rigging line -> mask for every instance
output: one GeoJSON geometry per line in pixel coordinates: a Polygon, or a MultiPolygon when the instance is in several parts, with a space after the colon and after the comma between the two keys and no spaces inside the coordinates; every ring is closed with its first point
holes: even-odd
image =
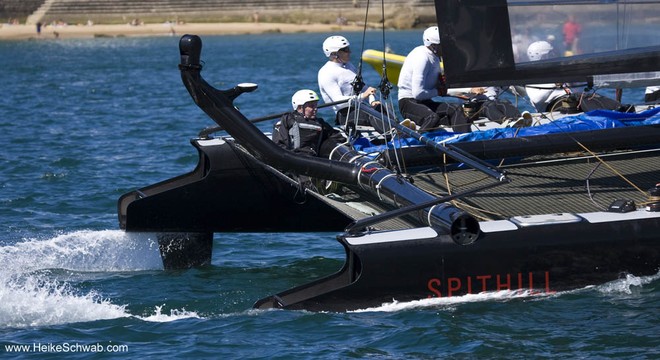
{"type": "MultiPolygon", "coordinates": [[[[359,95],[359,94],[364,86],[365,85],[362,78],[362,72],[363,60],[361,55],[358,63],[357,72],[355,78],[351,84],[353,88],[354,95],[359,95]]],[[[367,0],[367,4],[365,12],[365,17],[363,30],[362,35],[362,41],[360,54],[364,53],[365,40],[367,28],[368,20],[369,5],[370,1],[367,0]]]]}
{"type": "MultiPolygon", "coordinates": [[[[381,111],[381,118],[384,124],[383,128],[385,132],[384,132],[383,136],[385,140],[385,145],[387,149],[396,149],[395,141],[397,137],[397,133],[396,130],[389,121],[385,121],[385,116],[381,111]],[[388,134],[391,137],[388,141],[388,134]]],[[[389,151],[384,151],[386,164],[389,168],[395,168],[395,163],[393,162],[389,151]]],[[[391,99],[386,99],[386,111],[394,113],[394,105],[391,99]]]]}
{"type": "Polygon", "coordinates": [[[590,172],[587,176],[585,180],[586,188],[588,196],[591,202],[598,208],[603,208],[600,204],[596,203],[596,202],[591,191],[590,180],[591,177],[597,170],[603,164],[599,162],[596,165],[590,172]]]}
{"type": "MultiPolygon", "coordinates": [[[[396,163],[396,169],[398,173],[405,173],[406,169],[405,161],[403,159],[402,152],[400,155],[401,150],[401,146],[397,147],[394,140],[398,138],[400,143],[400,137],[396,129],[392,125],[390,121],[385,119],[385,114],[394,114],[394,104],[391,98],[384,97],[383,91],[379,95],[381,104],[380,115],[381,123],[385,132],[386,144],[389,150],[390,149],[386,134],[388,133],[392,135],[391,147],[396,163]],[[384,110],[382,104],[385,104],[384,110]]],[[[389,165],[395,166],[388,155],[389,165]]]]}
{"type": "Polygon", "coordinates": [[[387,49],[385,39],[385,21],[384,0],[381,0],[381,19],[382,27],[381,25],[382,33],[382,37],[381,35],[382,41],[383,57],[382,74],[381,81],[379,85],[381,93],[383,93],[386,99],[387,97],[388,99],[392,86],[388,79],[387,72],[386,49],[387,49]]]}
{"type": "Polygon", "coordinates": [[[594,153],[580,142],[574,139],[578,145],[593,156],[604,165],[611,170],[614,174],[618,176],[634,188],[646,196],[646,192],[642,190],[628,179],[621,173],[610,165],[604,160],[594,153]]]}
{"type": "Polygon", "coordinates": [[[447,166],[447,155],[443,153],[443,163],[445,168],[445,172],[444,170],[443,173],[445,180],[445,184],[448,194],[451,195],[452,193],[452,189],[451,189],[448,175],[449,171],[448,172],[446,168],[447,166]]]}
{"type": "MultiPolygon", "coordinates": [[[[628,179],[621,173],[610,165],[603,159],[596,154],[572,136],[566,129],[561,127],[560,125],[553,121],[551,123],[555,125],[560,131],[560,133],[564,134],[567,136],[579,146],[588,153],[612,171],[616,175],[626,182],[641,193],[647,194],[631,181],[628,179]]],[[[554,105],[553,107],[552,111],[554,109],[554,105]]]]}
{"type": "MultiPolygon", "coordinates": [[[[506,92],[507,92],[513,96],[515,100],[515,107],[519,108],[519,98],[522,98],[526,100],[526,97],[520,94],[518,90],[516,89],[514,85],[510,85],[512,86],[501,87],[503,91],[496,95],[496,98],[500,98],[499,97],[506,92]]],[[[528,104],[530,103],[528,100],[528,104]]]]}
{"type": "MultiPolygon", "coordinates": [[[[452,190],[451,183],[449,179],[449,175],[450,171],[447,168],[447,155],[443,153],[443,160],[445,171],[443,171],[443,175],[445,182],[445,186],[448,195],[452,195],[452,190]]],[[[489,177],[485,177],[474,181],[463,184],[461,186],[466,186],[475,184],[487,179],[489,177]]],[[[452,205],[459,207],[460,204],[466,204],[459,201],[459,199],[454,199],[456,200],[451,200],[452,205]]],[[[473,209],[480,210],[479,208],[473,207],[473,209]]],[[[474,216],[476,214],[470,213],[474,216]]],[[[487,212],[485,209],[483,212],[487,212]]],[[[500,214],[492,213],[496,215],[500,214]]]]}
{"type": "MultiPolygon", "coordinates": [[[[391,114],[392,118],[396,119],[393,102],[389,95],[393,85],[389,81],[387,75],[386,50],[385,33],[385,21],[384,0],[381,0],[381,34],[382,46],[383,60],[381,81],[378,86],[380,91],[379,98],[380,96],[381,107],[380,112],[383,129],[392,134],[392,150],[394,154],[396,163],[396,169],[399,174],[406,171],[405,161],[403,159],[402,153],[399,154],[402,150],[396,147],[394,140],[400,137],[389,121],[385,121],[385,114],[391,114]],[[386,104],[387,105],[383,108],[382,104],[386,104]]],[[[366,29],[366,19],[365,21],[365,31],[366,29]]],[[[366,5],[369,6],[369,0],[366,5]]],[[[388,156],[390,160],[392,159],[388,156]]]]}
{"type": "MultiPolygon", "coordinates": [[[[470,205],[465,202],[458,199],[453,199],[455,200],[451,200],[452,205],[457,207],[468,212],[473,216],[482,220],[494,220],[491,218],[487,217],[482,214],[489,214],[499,216],[503,218],[504,216],[503,214],[481,208],[476,206],[470,205]],[[469,211],[465,209],[471,209],[474,211],[469,211]],[[481,212],[481,214],[476,212],[481,212]]],[[[443,176],[446,184],[447,194],[443,194],[435,192],[428,192],[438,197],[440,196],[451,195],[450,182],[448,176],[449,171],[446,170],[446,158],[446,154],[443,154],[443,159],[445,163],[443,166],[445,169],[443,172],[443,176]]],[[[487,177],[482,177],[484,178],[478,180],[469,182],[461,185],[462,186],[473,185],[487,179],[487,177]]]]}
{"type": "MultiPolygon", "coordinates": [[[[357,69],[356,75],[354,79],[351,83],[355,97],[356,104],[355,105],[355,111],[353,116],[354,120],[353,124],[357,128],[358,124],[359,114],[361,102],[362,100],[359,95],[365,85],[363,81],[362,75],[362,71],[363,61],[362,57],[360,56],[357,69]]],[[[365,12],[365,17],[363,30],[362,35],[362,39],[360,55],[364,51],[366,33],[367,29],[367,25],[369,8],[369,0],[368,0],[365,12]]],[[[350,113],[351,104],[349,100],[348,111],[346,117],[346,127],[349,123],[350,113]]]]}
{"type": "MultiPolygon", "coordinates": [[[[397,173],[397,174],[401,174],[403,171],[401,164],[401,160],[399,157],[399,152],[397,148],[396,142],[400,143],[399,144],[399,149],[402,145],[402,143],[401,134],[395,129],[393,129],[392,135],[393,137],[391,143],[392,148],[392,152],[394,156],[396,166],[394,166],[397,173]]],[[[389,150],[388,152],[387,151],[389,157],[389,150]]]]}
{"type": "MultiPolygon", "coordinates": [[[[503,167],[506,169],[513,169],[525,167],[534,165],[553,164],[551,163],[558,164],[580,160],[588,160],[594,157],[584,154],[586,155],[577,155],[570,157],[566,158],[552,159],[546,159],[524,162],[525,163],[505,165],[503,167]]],[[[660,149],[652,149],[650,150],[639,150],[629,151],[624,154],[642,154],[655,153],[660,151],[660,149]]],[[[612,157],[616,159],[619,156],[623,154],[617,153],[615,154],[604,154],[600,157],[612,157]]]]}
{"type": "Polygon", "coordinates": [[[485,221],[491,221],[496,219],[484,215],[491,215],[498,216],[503,219],[506,215],[503,214],[503,213],[487,210],[480,207],[474,206],[458,200],[454,200],[455,206],[469,213],[476,218],[485,221]]]}

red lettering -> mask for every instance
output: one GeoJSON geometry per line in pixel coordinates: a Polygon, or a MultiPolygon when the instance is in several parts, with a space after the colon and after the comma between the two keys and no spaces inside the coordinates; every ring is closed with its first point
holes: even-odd
{"type": "Polygon", "coordinates": [[[507,280],[505,284],[502,284],[501,281],[501,277],[499,274],[496,276],[497,282],[497,289],[498,291],[504,289],[511,290],[511,278],[510,274],[507,274],[506,277],[507,280]]]}
{"type": "Polygon", "coordinates": [[[492,277],[491,275],[478,275],[480,276],[476,276],[477,280],[481,280],[482,282],[482,290],[480,291],[484,292],[487,291],[487,285],[486,281],[492,277]]]}
{"type": "Polygon", "coordinates": [[[545,277],[546,293],[555,293],[555,291],[550,290],[550,282],[549,271],[546,271],[545,273],[545,277]]]}
{"type": "MultiPolygon", "coordinates": [[[[442,297],[440,290],[435,287],[440,287],[441,283],[440,279],[434,278],[433,278],[429,280],[427,284],[428,290],[432,292],[437,297],[442,297]]],[[[428,297],[432,297],[430,294],[428,297]]]]}
{"type": "Polygon", "coordinates": [[[453,292],[461,289],[461,280],[458,278],[453,277],[447,279],[448,283],[447,288],[448,295],[446,296],[451,297],[453,293],[453,292]]]}
{"type": "Polygon", "coordinates": [[[534,289],[533,280],[533,274],[531,271],[529,274],[529,283],[530,295],[533,295],[540,294],[540,291],[534,289]]]}
{"type": "MultiPolygon", "coordinates": [[[[513,290],[512,278],[512,274],[501,275],[485,275],[467,276],[465,280],[467,294],[472,294],[475,292],[486,292],[489,290],[488,285],[489,280],[494,278],[496,290],[513,290]],[[475,284],[476,289],[473,289],[473,276],[475,284]],[[479,290],[479,282],[481,285],[479,290]]],[[[463,283],[460,277],[449,277],[446,281],[446,297],[454,296],[463,289],[463,283]]],[[[441,289],[442,287],[442,281],[438,278],[432,278],[428,280],[427,289],[432,293],[426,298],[439,297],[443,297],[441,289]]],[[[540,289],[535,289],[534,284],[534,272],[527,272],[528,289],[531,295],[538,294],[540,289]]],[[[555,293],[550,286],[550,271],[544,271],[545,293],[555,293]]],[[[524,285],[524,274],[519,272],[517,275],[517,283],[518,289],[523,289],[524,285]]]]}

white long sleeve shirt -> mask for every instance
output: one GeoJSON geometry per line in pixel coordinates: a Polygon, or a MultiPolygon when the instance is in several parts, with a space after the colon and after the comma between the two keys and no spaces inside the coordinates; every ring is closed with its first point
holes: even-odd
{"type": "Polygon", "coordinates": [[[530,100],[533,104],[537,111],[541,112],[545,112],[547,108],[552,102],[558,98],[567,94],[565,90],[560,88],[556,88],[556,84],[538,84],[524,87],[530,100]]]}
{"type": "Polygon", "coordinates": [[[645,94],[651,94],[659,90],[660,90],[660,86],[647,86],[645,90],[645,94]]]}
{"type": "MultiPolygon", "coordinates": [[[[351,84],[354,80],[357,72],[356,68],[350,63],[343,64],[335,62],[329,61],[318,71],[318,82],[321,95],[325,103],[335,102],[349,98],[353,95],[353,88],[351,84]]],[[[333,106],[333,110],[336,112],[341,109],[347,107],[349,103],[342,104],[333,106]]]]}
{"type": "MultiPolygon", "coordinates": [[[[490,87],[484,87],[484,91],[483,95],[487,97],[490,100],[495,100],[501,92],[505,91],[506,87],[498,87],[492,86],[490,87]]],[[[451,88],[447,90],[448,95],[457,96],[464,95],[466,94],[471,95],[471,90],[474,88],[451,88]]]]}
{"type": "Polygon", "coordinates": [[[438,80],[441,73],[440,66],[440,58],[425,46],[421,45],[412,50],[407,56],[401,69],[398,82],[398,99],[409,98],[413,98],[417,100],[427,100],[439,95],[437,89],[438,80]]]}

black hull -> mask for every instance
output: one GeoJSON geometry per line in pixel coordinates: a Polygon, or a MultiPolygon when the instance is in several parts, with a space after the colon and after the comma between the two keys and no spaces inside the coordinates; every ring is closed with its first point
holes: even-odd
{"type": "MultiPolygon", "coordinates": [[[[500,290],[529,290],[533,293],[549,293],[612,281],[627,273],[639,276],[656,274],[660,267],[660,191],[658,166],[660,127],[656,125],[640,127],[489,141],[447,146],[439,145],[416,133],[411,135],[426,145],[405,150],[407,165],[427,167],[407,177],[343,145],[336,146],[328,158],[304,156],[278,147],[233,107],[233,99],[256,86],[243,85],[223,91],[211,87],[200,75],[201,38],[186,35],[180,41],[182,79],[195,103],[232,137],[192,140],[199,153],[199,163],[193,172],[123,195],[118,204],[120,226],[127,231],[157,232],[165,268],[182,268],[207,264],[211,257],[213,232],[237,232],[346,231],[337,238],[346,250],[346,263],[338,273],[257,301],[255,308],[304,309],[318,311],[345,311],[377,306],[392,301],[406,301],[500,290]],[[339,190],[330,198],[301,188],[296,179],[301,175],[335,182],[339,190]],[[631,208],[619,213],[603,211],[602,203],[610,204],[613,196],[630,201],[631,208]],[[452,167],[437,167],[437,160],[449,157],[475,170],[457,170],[452,167]],[[607,172],[594,151],[600,152],[621,171],[607,172]],[[507,172],[478,159],[507,159],[507,172]],[[630,179],[645,189],[655,186],[648,195],[631,184],[630,179]],[[513,186],[509,180],[515,178],[528,186],[513,186]],[[647,202],[648,209],[634,205],[647,202]]],[[[408,135],[414,132],[395,123],[396,130],[408,135]]]]}
{"type": "MultiPolygon", "coordinates": [[[[583,219],[579,222],[558,226],[552,224],[522,227],[514,227],[512,223],[506,224],[508,230],[484,232],[478,241],[470,245],[458,245],[446,236],[362,244],[360,238],[338,238],[347,250],[347,263],[337,274],[278,294],[258,301],[254,307],[262,309],[270,308],[303,309],[317,311],[346,311],[375,307],[395,301],[410,301],[438,297],[447,297],[491,291],[510,290],[528,290],[532,294],[541,294],[574,289],[618,279],[628,273],[640,276],[657,274],[660,262],[660,249],[657,238],[660,228],[660,215],[652,218],[591,223],[583,219]]],[[[389,234],[390,239],[396,236],[405,239],[405,234],[389,234]]],[[[432,229],[422,229],[420,233],[430,233],[432,229]]]]}
{"type": "Polygon", "coordinates": [[[120,227],[129,232],[156,232],[164,269],[184,269],[211,264],[213,234],[224,232],[280,232],[341,231],[352,219],[317,198],[306,194],[296,182],[225,142],[221,145],[200,146],[200,141],[194,140],[193,144],[199,151],[199,163],[193,172],[125,194],[119,199],[118,208],[120,227]]]}
{"type": "Polygon", "coordinates": [[[199,150],[200,158],[197,168],[191,173],[123,195],[119,202],[120,227],[127,231],[148,232],[179,232],[183,231],[203,233],[226,232],[281,232],[340,231],[352,220],[314,197],[305,195],[299,184],[227,142],[219,142],[213,145],[207,145],[208,141],[194,140],[193,145],[199,150]]]}

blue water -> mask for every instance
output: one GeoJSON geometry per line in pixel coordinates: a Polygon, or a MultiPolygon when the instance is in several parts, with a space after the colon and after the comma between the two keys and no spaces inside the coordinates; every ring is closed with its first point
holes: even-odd
{"type": "MultiPolygon", "coordinates": [[[[163,271],[153,237],[124,233],[117,228],[116,201],[122,193],[193,170],[198,156],[188,142],[204,127],[215,125],[193,103],[178,75],[178,37],[0,42],[0,67],[3,71],[0,100],[0,356],[16,358],[46,355],[53,357],[86,358],[104,349],[106,357],[198,358],[526,358],[660,358],[660,276],[640,278],[630,276],[614,282],[545,297],[532,297],[507,292],[392,304],[353,313],[313,313],[301,311],[254,311],[250,306],[260,298],[332,273],[342,267],[344,254],[333,233],[216,234],[211,266],[183,271],[163,271]],[[10,354],[13,345],[26,347],[10,354]]],[[[290,94],[302,87],[316,89],[316,72],[325,60],[319,45],[328,34],[204,37],[204,77],[218,88],[228,88],[239,82],[256,82],[260,89],[239,98],[236,105],[250,118],[289,110],[290,94]]],[[[387,41],[398,53],[406,53],[418,43],[418,32],[388,32],[387,41]]],[[[380,32],[368,32],[366,48],[381,48],[380,32]]],[[[361,49],[360,33],[349,33],[355,58],[361,49]]],[[[368,84],[378,84],[377,72],[365,66],[364,77],[368,84]]],[[[641,91],[624,92],[624,102],[641,101],[641,91]]],[[[269,121],[260,125],[265,130],[271,129],[269,121]]]]}

